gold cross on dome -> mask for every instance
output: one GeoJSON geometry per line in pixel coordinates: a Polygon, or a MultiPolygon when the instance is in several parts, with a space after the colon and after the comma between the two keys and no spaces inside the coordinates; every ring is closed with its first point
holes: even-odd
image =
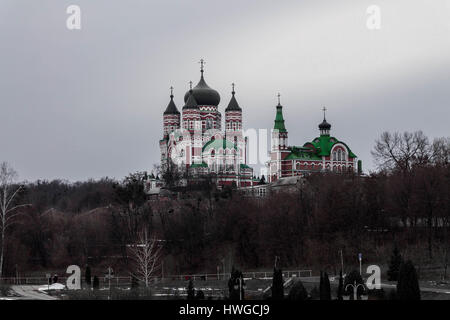
{"type": "Polygon", "coordinates": [[[324,114],[324,120],[325,118],[325,114],[327,109],[325,108],[327,107],[323,107],[322,109],[324,114]]]}
{"type": "Polygon", "coordinates": [[[277,94],[278,100],[278,104],[280,104],[280,95],[281,97],[280,93],[277,94]]]}

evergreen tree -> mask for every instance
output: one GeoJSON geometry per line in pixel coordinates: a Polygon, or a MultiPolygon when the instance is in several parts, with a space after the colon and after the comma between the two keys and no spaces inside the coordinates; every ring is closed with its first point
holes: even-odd
{"type": "Polygon", "coordinates": [[[85,271],[85,281],[89,288],[91,285],[91,270],[89,266],[90,265],[87,265],[85,271]]]}
{"type": "Polygon", "coordinates": [[[195,298],[195,291],[192,279],[190,279],[189,282],[187,290],[187,300],[194,300],[195,298]]]}
{"type": "Polygon", "coordinates": [[[272,289],[271,287],[272,293],[272,299],[275,300],[283,300],[284,298],[283,274],[281,269],[274,267],[273,278],[272,289]]]}
{"type": "Polygon", "coordinates": [[[397,296],[399,300],[421,300],[420,289],[417,274],[414,266],[412,262],[408,260],[401,265],[398,277],[397,290],[397,296]]]}
{"type": "Polygon", "coordinates": [[[398,279],[399,271],[402,264],[403,260],[397,247],[395,245],[391,259],[389,264],[389,268],[387,273],[389,282],[390,281],[397,281],[398,279]]]}
{"type": "Polygon", "coordinates": [[[260,178],[259,184],[266,184],[266,180],[264,175],[262,175],[261,180],[260,178]]]}
{"type": "Polygon", "coordinates": [[[344,287],[343,283],[344,284],[342,272],[342,270],[341,269],[339,279],[339,283],[337,293],[337,299],[339,300],[343,300],[344,287]]]}
{"type": "Polygon", "coordinates": [[[303,283],[299,280],[295,282],[289,293],[287,298],[288,300],[303,301],[308,299],[308,295],[306,290],[303,285],[303,283]]]}
{"type": "Polygon", "coordinates": [[[204,300],[205,298],[205,296],[203,292],[204,291],[198,290],[195,297],[196,300],[204,300]]]}
{"type": "Polygon", "coordinates": [[[99,289],[99,278],[96,276],[94,276],[93,279],[93,289],[99,289]]]}
{"type": "Polygon", "coordinates": [[[331,300],[331,291],[329,279],[328,274],[325,272],[321,272],[320,277],[320,300],[331,300]]]}

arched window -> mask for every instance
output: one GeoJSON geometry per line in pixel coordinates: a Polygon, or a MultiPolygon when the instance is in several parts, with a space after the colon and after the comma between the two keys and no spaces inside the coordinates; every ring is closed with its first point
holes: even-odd
{"type": "Polygon", "coordinates": [[[333,161],[336,161],[336,151],[334,151],[333,154],[333,161]]]}
{"type": "Polygon", "coordinates": [[[339,148],[338,153],[338,161],[341,161],[341,151],[339,148]]]}
{"type": "Polygon", "coordinates": [[[211,157],[214,157],[215,155],[215,151],[213,148],[211,151],[211,157]]]}

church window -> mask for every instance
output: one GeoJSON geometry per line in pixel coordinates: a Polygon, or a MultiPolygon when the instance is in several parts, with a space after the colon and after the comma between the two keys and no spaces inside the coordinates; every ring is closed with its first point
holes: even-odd
{"type": "Polygon", "coordinates": [[[341,150],[338,150],[338,161],[341,161],[341,150]]]}
{"type": "Polygon", "coordinates": [[[334,151],[333,154],[333,161],[336,161],[336,151],[334,151]]]}

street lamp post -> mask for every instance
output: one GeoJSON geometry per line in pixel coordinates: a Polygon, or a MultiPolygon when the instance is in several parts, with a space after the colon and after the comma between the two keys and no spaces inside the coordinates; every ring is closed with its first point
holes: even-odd
{"type": "Polygon", "coordinates": [[[352,287],[353,288],[354,300],[357,300],[358,299],[357,292],[359,286],[361,286],[365,292],[366,288],[365,287],[363,284],[357,284],[355,279],[354,284],[347,284],[345,288],[345,290],[346,292],[348,287],[352,287]]]}
{"type": "Polygon", "coordinates": [[[362,253],[360,253],[359,252],[358,257],[360,268],[360,275],[362,275],[362,253]]]}
{"type": "Polygon", "coordinates": [[[110,298],[111,282],[111,278],[113,277],[112,272],[113,274],[113,270],[109,265],[108,270],[108,276],[107,274],[108,282],[108,301],[110,298]]]}

